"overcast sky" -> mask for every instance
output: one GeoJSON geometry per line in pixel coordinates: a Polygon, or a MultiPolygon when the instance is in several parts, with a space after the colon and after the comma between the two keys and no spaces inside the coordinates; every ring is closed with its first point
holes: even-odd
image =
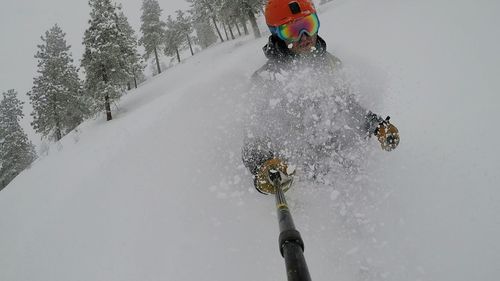
{"type": "MultiPolygon", "coordinates": [[[[84,31],[88,26],[89,9],[87,0],[0,0],[0,93],[12,88],[23,94],[31,89],[33,77],[36,73],[37,60],[33,58],[37,50],[37,45],[41,43],[40,37],[57,22],[66,34],[67,43],[72,46],[71,51],[76,64],[79,65],[83,50],[82,40],[84,31]]],[[[122,0],[117,2],[123,4],[123,10],[131,25],[139,32],[142,0],[122,0]]],[[[184,0],[158,0],[163,12],[163,18],[179,9],[184,10],[189,9],[189,4],[184,0]]]]}

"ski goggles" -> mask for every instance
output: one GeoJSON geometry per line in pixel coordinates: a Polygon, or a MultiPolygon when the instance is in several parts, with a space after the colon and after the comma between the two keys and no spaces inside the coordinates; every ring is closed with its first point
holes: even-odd
{"type": "Polygon", "coordinates": [[[287,42],[294,42],[299,41],[302,35],[305,34],[311,36],[315,35],[318,31],[320,26],[320,22],[315,12],[309,15],[292,22],[275,27],[269,26],[271,33],[277,36],[281,39],[287,42]]]}

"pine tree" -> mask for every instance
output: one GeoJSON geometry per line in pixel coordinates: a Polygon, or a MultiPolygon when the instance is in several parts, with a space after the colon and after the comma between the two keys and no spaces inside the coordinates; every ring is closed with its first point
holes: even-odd
{"type": "Polygon", "coordinates": [[[255,38],[260,38],[261,34],[257,23],[255,15],[260,13],[258,12],[262,10],[262,7],[265,1],[261,0],[246,0],[248,1],[243,1],[243,7],[244,11],[246,11],[248,18],[250,21],[252,28],[253,29],[255,38]]]}
{"type": "Polygon", "coordinates": [[[135,54],[127,43],[127,38],[124,32],[120,30],[117,13],[120,9],[109,0],[89,0],[89,4],[91,8],[89,26],[84,35],[84,42],[85,50],[82,61],[82,66],[84,67],[86,75],[85,88],[93,100],[93,104],[95,111],[103,105],[106,112],[107,121],[112,120],[111,109],[111,103],[119,99],[126,87],[124,87],[131,77],[131,66],[128,59],[135,54]]]}
{"type": "Polygon", "coordinates": [[[183,11],[177,9],[176,14],[177,14],[176,21],[179,32],[185,37],[185,43],[187,43],[191,53],[191,55],[195,55],[194,54],[192,46],[192,41],[190,36],[193,31],[193,26],[192,17],[186,15],[183,11]]]}
{"type": "Polygon", "coordinates": [[[41,133],[43,137],[47,137],[58,141],[65,135],[81,123],[84,116],[88,111],[85,105],[82,94],[81,83],[78,76],[76,67],[72,65],[73,61],[72,57],[69,51],[70,46],[66,44],[65,34],[60,27],[56,24],[41,37],[42,44],[38,46],[38,51],[35,56],[38,60],[38,70],[39,76],[35,77],[33,83],[32,91],[28,93],[33,109],[32,115],[33,119],[32,125],[36,132],[41,133]]]}
{"type": "Polygon", "coordinates": [[[261,10],[266,1],[264,0],[224,0],[229,2],[229,4],[232,8],[235,15],[239,15],[241,21],[244,25],[245,30],[246,26],[243,19],[247,17],[251,24],[252,28],[254,32],[254,38],[260,38],[261,34],[257,23],[256,16],[261,10]]]}
{"type": "Polygon", "coordinates": [[[165,38],[165,54],[169,56],[176,55],[178,61],[180,64],[180,56],[179,51],[184,40],[184,34],[182,29],[181,31],[182,26],[178,25],[180,24],[174,20],[173,20],[171,16],[168,16],[167,21],[167,30],[165,38]]]}
{"type": "Polygon", "coordinates": [[[196,43],[202,47],[202,49],[204,49],[210,46],[216,42],[217,42],[217,36],[214,32],[213,29],[210,24],[207,20],[200,20],[194,23],[194,27],[196,34],[196,43]]]}
{"type": "Polygon", "coordinates": [[[34,147],[22,129],[19,123],[23,116],[22,109],[22,103],[17,97],[17,92],[13,90],[9,90],[2,94],[3,98],[0,102],[0,190],[4,188],[13,179],[36,159],[36,155],[34,147]]]}
{"type": "Polygon", "coordinates": [[[231,36],[231,39],[235,40],[235,38],[232,27],[231,28],[232,23],[232,19],[235,15],[237,10],[234,6],[235,4],[235,0],[224,0],[221,7],[219,11],[220,18],[223,19],[223,23],[224,29],[226,33],[226,37],[228,38],[227,31],[228,29],[231,36]]]}
{"type": "Polygon", "coordinates": [[[144,46],[145,50],[145,58],[147,59],[153,54],[154,54],[156,62],[158,73],[162,73],[161,72],[160,64],[158,56],[158,52],[164,42],[166,24],[160,19],[162,10],[158,4],[157,0],[144,0],[142,6],[142,10],[143,12],[141,18],[142,23],[141,27],[141,31],[143,35],[140,40],[140,43],[144,46]]]}
{"type": "Polygon", "coordinates": [[[245,34],[249,34],[246,25],[247,18],[250,22],[256,38],[262,37],[256,19],[256,15],[260,13],[266,1],[264,0],[187,0],[187,2],[191,3],[191,11],[194,16],[195,14],[195,21],[200,23],[200,17],[204,20],[210,19],[215,27],[221,41],[224,42],[224,41],[216,23],[216,17],[221,22],[226,33],[226,38],[229,38],[227,31],[230,33],[232,38],[234,38],[234,34],[232,31],[231,25],[236,23],[234,18],[237,18],[244,28],[245,34]]]}
{"type": "Polygon", "coordinates": [[[223,4],[223,0],[185,0],[191,4],[191,8],[190,12],[194,15],[196,22],[202,22],[211,21],[221,41],[224,42],[222,35],[217,25],[217,17],[221,8],[223,4]]]}
{"type": "MultiPolygon", "coordinates": [[[[143,77],[143,71],[145,66],[138,51],[138,42],[137,38],[133,29],[130,25],[127,18],[121,10],[118,16],[118,22],[120,30],[124,33],[127,39],[125,43],[132,52],[127,59],[130,66],[130,72],[129,74],[132,78],[134,83],[134,87],[137,88],[138,81],[143,77]]],[[[129,90],[131,89],[130,82],[128,82],[127,85],[129,90]]]]}

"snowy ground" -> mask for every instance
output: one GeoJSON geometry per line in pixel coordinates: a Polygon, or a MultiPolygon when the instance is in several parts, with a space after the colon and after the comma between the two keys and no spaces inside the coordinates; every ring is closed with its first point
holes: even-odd
{"type": "MultiPolygon", "coordinates": [[[[0,280],[286,280],[284,266],[277,247],[277,225],[272,198],[255,193],[249,176],[240,164],[242,137],[244,96],[251,73],[266,61],[260,49],[267,39],[253,40],[249,37],[214,47],[187,60],[131,92],[122,100],[112,122],[104,122],[102,117],[87,122],[54,147],[29,170],[24,172],[0,193],[0,280]]],[[[352,182],[339,181],[327,187],[300,182],[288,195],[296,223],[306,242],[306,255],[313,280],[497,280],[500,272],[500,193],[497,189],[500,151],[496,118],[500,109],[498,77],[500,70],[498,20],[495,14],[500,5],[494,1],[349,1],[343,0],[321,7],[321,34],[329,44],[329,50],[342,59],[365,104],[381,114],[389,114],[400,129],[402,140],[398,150],[388,153],[376,150],[368,159],[366,170],[352,182]]]]}

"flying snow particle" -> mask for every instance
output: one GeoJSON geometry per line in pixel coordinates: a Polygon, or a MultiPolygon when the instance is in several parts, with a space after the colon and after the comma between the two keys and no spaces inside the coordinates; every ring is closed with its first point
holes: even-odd
{"type": "Polygon", "coordinates": [[[340,194],[340,192],[336,190],[333,190],[330,195],[330,199],[333,201],[337,200],[337,199],[340,194]]]}

